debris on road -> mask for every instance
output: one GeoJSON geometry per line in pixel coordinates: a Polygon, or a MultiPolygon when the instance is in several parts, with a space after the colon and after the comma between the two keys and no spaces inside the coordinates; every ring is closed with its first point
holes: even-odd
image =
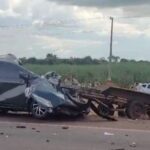
{"type": "Polygon", "coordinates": [[[51,141],[48,139],[45,141],[48,143],[51,141]]]}
{"type": "Polygon", "coordinates": [[[115,143],[113,142],[111,142],[111,145],[115,145],[115,143]]]}
{"type": "Polygon", "coordinates": [[[114,149],[110,149],[113,150],[125,150],[125,148],[116,148],[114,149]]]}
{"type": "Polygon", "coordinates": [[[114,134],[115,133],[104,132],[104,135],[109,136],[113,136],[114,134]]]}
{"type": "Polygon", "coordinates": [[[56,133],[51,134],[54,136],[55,136],[58,134],[56,133]]]}
{"type": "Polygon", "coordinates": [[[25,129],[27,127],[25,126],[20,125],[16,126],[16,128],[25,129]]]}
{"type": "Polygon", "coordinates": [[[2,132],[0,132],[0,135],[4,135],[4,133],[2,132]]]}
{"type": "Polygon", "coordinates": [[[132,142],[130,145],[130,147],[135,148],[136,146],[136,142],[132,142]]]}
{"type": "Polygon", "coordinates": [[[65,130],[70,128],[67,126],[64,126],[61,128],[65,130]]]}

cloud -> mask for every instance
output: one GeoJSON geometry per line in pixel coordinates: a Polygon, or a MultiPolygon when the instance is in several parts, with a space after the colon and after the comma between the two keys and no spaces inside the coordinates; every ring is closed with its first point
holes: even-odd
{"type": "Polygon", "coordinates": [[[0,8],[0,16],[3,17],[18,17],[20,15],[16,13],[11,9],[3,10],[2,10],[0,8]]]}
{"type": "Polygon", "coordinates": [[[124,35],[125,36],[129,38],[134,37],[140,36],[141,35],[145,33],[141,31],[137,28],[131,24],[122,23],[116,22],[114,27],[114,31],[115,35],[120,36],[124,35]]]}
{"type": "Polygon", "coordinates": [[[8,8],[9,2],[8,0],[0,0],[0,9],[4,10],[8,8]]]}
{"type": "Polygon", "coordinates": [[[19,8],[22,3],[22,0],[0,0],[0,5],[1,3],[0,8],[0,16],[5,17],[9,16],[14,17],[18,17],[19,15],[15,10],[18,6],[19,8]]]}
{"type": "MultiPolygon", "coordinates": [[[[110,34],[110,19],[105,17],[103,12],[99,11],[96,9],[78,8],[77,7],[77,11],[75,13],[76,18],[78,18],[84,27],[83,28],[82,32],[85,33],[91,33],[92,35],[92,32],[95,33],[101,37],[102,36],[106,36],[110,34]],[[87,18],[98,18],[99,16],[99,19],[94,19],[92,20],[87,18]]],[[[142,23],[139,27],[136,23],[136,21],[129,22],[127,21],[114,19],[114,32],[115,36],[122,36],[130,38],[132,37],[136,37],[142,35],[147,35],[147,34],[144,29],[139,28],[144,25],[142,23]]],[[[113,13],[118,14],[116,13],[121,14],[122,12],[122,10],[120,9],[115,9],[113,13]]],[[[110,10],[109,11],[110,13],[110,10]]]]}
{"type": "MultiPolygon", "coordinates": [[[[134,55],[136,52],[136,47],[138,52],[140,49],[139,42],[141,38],[142,45],[147,45],[150,37],[150,22],[147,18],[129,19],[117,19],[117,17],[134,16],[139,15],[148,16],[150,10],[149,1],[135,0],[131,1],[127,0],[67,0],[0,0],[0,47],[2,54],[9,52],[14,53],[21,57],[25,56],[29,57],[32,56],[41,57],[45,57],[46,53],[54,53],[62,57],[68,57],[72,56],[79,57],[83,57],[87,55],[90,55],[94,57],[107,57],[109,49],[110,23],[109,17],[110,15],[114,16],[114,49],[115,55],[130,56],[126,54],[126,49],[130,49],[131,44],[133,44],[134,55]],[[132,40],[129,45],[128,42],[124,42],[124,41],[132,40]],[[137,38],[139,38],[137,44],[136,42],[137,38]],[[138,47],[134,46],[138,44],[138,47]],[[123,52],[119,50],[124,50],[123,52]]],[[[145,50],[149,50],[147,46],[143,46],[145,50]]]]}
{"type": "MultiPolygon", "coordinates": [[[[72,56],[74,55],[75,56],[77,52],[75,51],[78,51],[78,47],[80,44],[80,47],[84,49],[86,48],[90,48],[94,46],[101,47],[102,44],[104,44],[100,41],[87,40],[83,40],[65,39],[59,38],[48,36],[43,35],[42,37],[42,35],[38,36],[40,35],[35,35],[35,37],[39,42],[38,41],[38,46],[42,47],[43,50],[49,49],[50,50],[55,54],[56,54],[61,57],[65,57],[68,56],[69,58],[69,55],[72,56]]],[[[78,56],[79,58],[79,55],[78,56]]]]}
{"type": "Polygon", "coordinates": [[[150,4],[150,1],[148,0],[48,0],[50,1],[54,1],[61,4],[65,4],[72,5],[80,6],[95,7],[101,7],[99,8],[108,7],[122,7],[126,6],[137,5],[150,4]]]}
{"type": "MultiPolygon", "coordinates": [[[[150,1],[148,0],[48,0],[51,2],[53,1],[59,4],[68,5],[70,5],[82,7],[92,7],[97,8],[102,11],[106,9],[112,9],[112,10],[117,8],[121,8],[123,12],[123,16],[140,16],[144,17],[146,16],[150,16],[150,1]],[[137,10],[138,8],[138,12],[137,10]]],[[[110,13],[109,15],[115,16],[118,17],[118,15],[116,14],[110,13]]]]}
{"type": "Polygon", "coordinates": [[[135,16],[139,17],[137,16],[145,17],[149,17],[150,15],[150,0],[149,2],[142,5],[138,5],[137,7],[137,5],[125,7],[123,8],[124,14],[125,15],[131,17],[129,16],[133,16],[137,17],[135,16]]]}

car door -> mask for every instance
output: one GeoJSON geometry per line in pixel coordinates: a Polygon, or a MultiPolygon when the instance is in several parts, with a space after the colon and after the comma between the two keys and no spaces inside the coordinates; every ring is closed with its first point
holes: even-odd
{"type": "Polygon", "coordinates": [[[19,110],[17,109],[21,110],[26,109],[26,101],[24,93],[25,89],[26,86],[24,82],[19,76],[20,71],[25,71],[18,65],[13,63],[1,61],[0,64],[0,107],[13,108],[11,109],[19,110]]]}

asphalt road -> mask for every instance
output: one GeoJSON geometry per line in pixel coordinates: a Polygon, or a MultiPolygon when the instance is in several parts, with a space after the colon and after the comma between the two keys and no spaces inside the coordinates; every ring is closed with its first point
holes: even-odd
{"type": "Polygon", "coordinates": [[[149,123],[149,121],[134,121],[128,121],[127,119],[121,120],[117,122],[110,122],[99,119],[91,116],[85,119],[80,120],[69,120],[62,118],[60,120],[54,119],[45,121],[41,121],[35,120],[30,117],[26,115],[7,115],[3,116],[0,116],[0,149],[3,150],[150,150],[150,129],[144,129],[145,125],[149,123]],[[137,123],[141,124],[141,129],[137,128],[137,123]],[[130,127],[128,130],[128,125],[130,127]],[[126,127],[124,127],[125,125],[126,122],[126,127]],[[109,126],[105,125],[109,124],[109,126]]]}

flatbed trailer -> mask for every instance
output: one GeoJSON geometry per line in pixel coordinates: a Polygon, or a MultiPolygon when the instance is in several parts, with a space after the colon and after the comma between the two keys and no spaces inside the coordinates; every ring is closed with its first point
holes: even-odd
{"type": "Polygon", "coordinates": [[[113,116],[116,111],[120,113],[123,112],[128,118],[133,119],[137,119],[141,118],[145,119],[146,117],[150,117],[150,94],[140,92],[132,90],[122,88],[114,87],[110,87],[102,91],[97,89],[84,87],[68,87],[64,86],[63,88],[66,88],[73,92],[71,93],[77,93],[75,94],[81,98],[79,99],[83,99],[91,102],[91,109],[98,115],[104,118],[111,120],[116,120],[113,116]]]}
{"type": "Polygon", "coordinates": [[[113,115],[115,111],[122,112],[124,111],[128,118],[134,119],[143,118],[146,116],[150,117],[150,94],[140,92],[132,90],[121,88],[115,87],[111,87],[103,91],[91,89],[82,88],[79,90],[79,94],[81,97],[97,101],[98,102],[98,106],[97,108],[101,115],[113,115]]]}

